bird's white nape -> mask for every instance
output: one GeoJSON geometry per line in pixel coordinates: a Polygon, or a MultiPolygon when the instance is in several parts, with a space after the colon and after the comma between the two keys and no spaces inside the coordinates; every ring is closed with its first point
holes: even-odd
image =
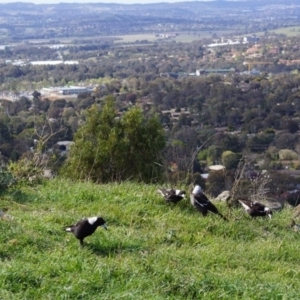
{"type": "Polygon", "coordinates": [[[202,190],[200,186],[198,185],[196,185],[193,190],[192,193],[194,194],[198,194],[202,193],[202,190]]]}
{"type": "Polygon", "coordinates": [[[165,196],[165,193],[160,189],[158,189],[157,192],[161,194],[163,196],[165,196]]]}
{"type": "Polygon", "coordinates": [[[175,192],[176,195],[179,195],[182,191],[178,189],[176,189],[175,192]]]}
{"type": "Polygon", "coordinates": [[[90,225],[92,225],[97,221],[98,217],[91,217],[87,219],[90,225]]]}

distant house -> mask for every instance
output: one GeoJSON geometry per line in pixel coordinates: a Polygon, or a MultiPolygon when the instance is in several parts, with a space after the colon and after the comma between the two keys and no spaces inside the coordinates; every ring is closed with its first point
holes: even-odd
{"type": "Polygon", "coordinates": [[[190,115],[190,111],[185,109],[186,108],[182,108],[179,110],[174,109],[168,110],[163,110],[162,113],[163,115],[167,115],[169,116],[171,120],[178,120],[180,116],[180,115],[184,114],[184,115],[188,116],[190,115]]]}
{"type": "Polygon", "coordinates": [[[47,95],[78,95],[78,94],[90,91],[92,91],[92,89],[86,87],[78,86],[70,86],[68,87],[58,87],[42,88],[40,92],[41,92],[41,94],[46,96],[47,95]]]}
{"type": "Polygon", "coordinates": [[[269,54],[275,55],[279,54],[280,50],[276,47],[274,47],[270,49],[268,53],[269,54]]]}
{"type": "Polygon", "coordinates": [[[254,36],[246,36],[244,37],[243,38],[243,43],[257,43],[259,40],[259,38],[254,36]]]}
{"type": "Polygon", "coordinates": [[[196,70],[196,76],[206,75],[213,74],[226,74],[235,72],[235,69],[234,68],[231,68],[227,69],[202,69],[196,70]]]}
{"type": "Polygon", "coordinates": [[[189,76],[189,74],[184,72],[177,72],[179,73],[173,72],[168,72],[164,73],[161,73],[160,75],[161,77],[172,78],[177,79],[189,76]]]}
{"type": "Polygon", "coordinates": [[[71,61],[55,60],[50,60],[46,61],[31,61],[30,64],[33,65],[56,65],[63,64],[72,65],[80,63],[77,61],[71,61]]]}

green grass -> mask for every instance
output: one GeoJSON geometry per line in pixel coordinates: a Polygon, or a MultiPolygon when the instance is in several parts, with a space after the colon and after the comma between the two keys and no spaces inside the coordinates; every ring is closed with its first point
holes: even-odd
{"type": "MultiPolygon", "coordinates": [[[[213,33],[215,33],[221,36],[225,34],[230,34],[230,31],[198,31],[194,32],[179,32],[178,31],[179,35],[173,38],[170,39],[179,42],[188,43],[193,41],[198,40],[205,38],[211,37],[213,33]]],[[[155,34],[128,34],[126,35],[113,36],[116,38],[119,38],[119,40],[116,40],[115,43],[134,43],[138,41],[148,40],[146,41],[151,42],[162,40],[164,39],[155,36],[155,34]]]]}
{"type": "Polygon", "coordinates": [[[22,188],[1,197],[0,208],[8,207],[7,214],[13,218],[0,218],[0,299],[158,299],[299,299],[300,280],[299,255],[299,233],[291,231],[287,226],[290,221],[292,211],[288,209],[275,213],[272,220],[264,219],[251,220],[241,209],[230,210],[222,203],[216,203],[222,213],[229,218],[230,222],[225,222],[217,216],[211,215],[205,218],[201,216],[190,206],[188,201],[183,201],[175,205],[167,205],[156,192],[157,186],[131,183],[99,185],[84,183],[75,183],[57,179],[40,186],[22,188]],[[94,234],[86,239],[86,246],[81,248],[77,239],[71,234],[64,232],[62,228],[81,218],[100,214],[105,218],[109,227],[108,232],[99,227],[94,234]]]}
{"type": "MultiPolygon", "coordinates": [[[[299,36],[300,34],[300,26],[291,26],[289,27],[285,27],[279,28],[272,30],[268,30],[269,33],[283,34],[289,37],[299,36]]],[[[262,32],[258,32],[254,35],[261,36],[265,34],[266,33],[262,32]]]]}

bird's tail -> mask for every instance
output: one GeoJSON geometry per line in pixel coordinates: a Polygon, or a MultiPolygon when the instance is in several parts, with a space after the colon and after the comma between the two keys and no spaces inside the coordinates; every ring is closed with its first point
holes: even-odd
{"type": "Polygon", "coordinates": [[[68,226],[63,228],[66,232],[72,232],[72,227],[71,226],[68,226]]]}
{"type": "Polygon", "coordinates": [[[157,192],[163,196],[163,197],[166,196],[166,190],[164,189],[157,189],[157,192]]]}

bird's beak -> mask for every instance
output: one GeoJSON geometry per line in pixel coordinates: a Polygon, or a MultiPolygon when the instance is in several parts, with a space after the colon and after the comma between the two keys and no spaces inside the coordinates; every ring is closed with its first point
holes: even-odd
{"type": "Polygon", "coordinates": [[[108,228],[106,224],[103,224],[102,227],[104,227],[107,231],[108,229],[108,228]]]}

